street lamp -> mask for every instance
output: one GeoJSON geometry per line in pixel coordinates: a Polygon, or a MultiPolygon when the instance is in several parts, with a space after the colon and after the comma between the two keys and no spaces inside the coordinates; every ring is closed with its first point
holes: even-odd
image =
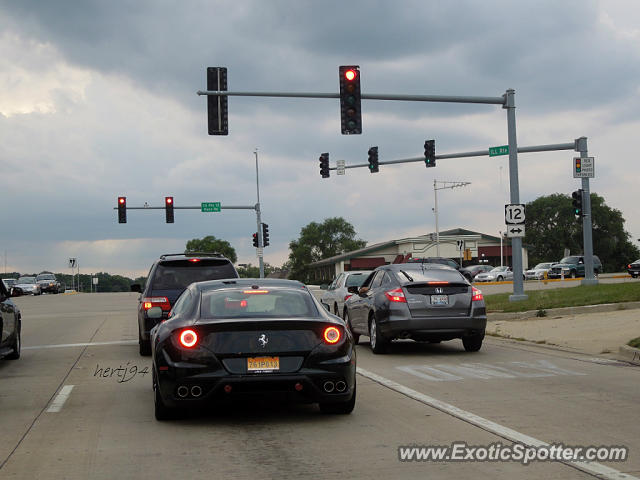
{"type": "Polygon", "coordinates": [[[434,179],[434,190],[435,202],[434,207],[436,232],[436,239],[437,257],[440,257],[439,240],[439,235],[438,212],[437,191],[440,190],[449,188],[452,189],[457,187],[461,187],[472,184],[469,182],[458,182],[442,181],[438,181],[434,179]],[[438,182],[443,186],[437,187],[438,182]]]}

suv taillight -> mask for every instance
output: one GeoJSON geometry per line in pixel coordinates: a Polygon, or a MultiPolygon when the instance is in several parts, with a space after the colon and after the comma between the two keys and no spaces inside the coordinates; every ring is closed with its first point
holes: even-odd
{"type": "Polygon", "coordinates": [[[157,306],[161,307],[163,311],[167,311],[171,310],[171,306],[167,297],[146,297],[142,299],[143,309],[146,311],[153,307],[157,307],[157,306]]]}
{"type": "Polygon", "coordinates": [[[474,287],[472,287],[472,301],[479,301],[483,300],[483,296],[482,291],[474,287]]]}

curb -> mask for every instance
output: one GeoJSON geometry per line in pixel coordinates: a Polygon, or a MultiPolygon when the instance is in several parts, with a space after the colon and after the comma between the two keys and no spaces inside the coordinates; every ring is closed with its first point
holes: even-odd
{"type": "Polygon", "coordinates": [[[616,359],[631,363],[635,365],[640,365],[640,349],[632,347],[627,345],[624,345],[619,348],[619,352],[616,355],[616,359]]]}
{"type": "Polygon", "coordinates": [[[587,313],[596,313],[636,309],[640,309],[640,302],[621,302],[623,303],[604,304],[580,306],[545,309],[547,313],[547,317],[537,317],[538,310],[534,310],[522,312],[503,312],[487,313],[487,321],[511,320],[514,321],[525,320],[531,318],[536,318],[542,320],[553,316],[562,315],[573,315],[587,313]]]}

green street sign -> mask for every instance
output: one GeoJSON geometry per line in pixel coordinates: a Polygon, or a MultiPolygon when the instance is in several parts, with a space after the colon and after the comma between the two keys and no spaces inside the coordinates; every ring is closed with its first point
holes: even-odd
{"type": "Polygon", "coordinates": [[[201,205],[201,212],[208,212],[206,213],[215,212],[220,212],[221,210],[221,203],[219,202],[202,202],[201,205]]]}
{"type": "Polygon", "coordinates": [[[509,149],[508,145],[503,145],[505,146],[489,147],[489,156],[491,157],[495,156],[508,155],[509,153],[509,149]]]}

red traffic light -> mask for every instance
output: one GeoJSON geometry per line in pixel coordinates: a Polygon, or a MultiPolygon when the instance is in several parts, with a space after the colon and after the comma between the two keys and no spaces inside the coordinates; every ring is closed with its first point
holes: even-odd
{"type": "Polygon", "coordinates": [[[346,79],[349,81],[353,81],[357,77],[357,73],[355,70],[351,69],[347,70],[346,70],[344,74],[346,79]]]}
{"type": "Polygon", "coordinates": [[[126,200],[126,197],[119,197],[118,200],[119,204],[125,204],[126,200]]]}
{"type": "Polygon", "coordinates": [[[173,202],[173,197],[165,197],[165,200],[167,205],[171,205],[173,202]]]}

